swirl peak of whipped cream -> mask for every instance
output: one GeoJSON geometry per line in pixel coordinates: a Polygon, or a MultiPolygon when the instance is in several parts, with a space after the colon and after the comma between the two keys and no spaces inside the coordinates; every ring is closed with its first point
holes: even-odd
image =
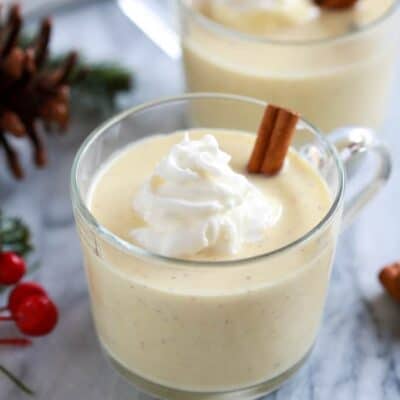
{"type": "Polygon", "coordinates": [[[252,33],[261,33],[273,29],[278,29],[290,25],[296,25],[305,23],[316,18],[320,15],[319,7],[314,4],[313,0],[210,0],[210,13],[212,18],[225,25],[241,30],[252,33]]]}
{"type": "Polygon", "coordinates": [[[269,200],[244,176],[233,171],[229,164],[231,157],[220,149],[215,137],[208,134],[198,140],[192,140],[186,132],[184,139],[173,147],[157,166],[153,174],[138,191],[133,202],[133,208],[142,218],[147,225],[132,231],[133,238],[143,247],[158,254],[174,257],[191,256],[208,249],[221,255],[231,255],[237,253],[244,243],[255,242],[262,239],[266,229],[274,224],[280,216],[281,208],[275,201],[269,200]]]}

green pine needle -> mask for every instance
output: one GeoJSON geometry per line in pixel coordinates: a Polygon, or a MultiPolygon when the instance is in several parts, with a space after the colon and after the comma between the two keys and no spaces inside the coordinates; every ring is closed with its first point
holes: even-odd
{"type": "Polygon", "coordinates": [[[17,377],[4,367],[5,366],[0,365],[0,372],[2,373],[9,379],[14,383],[26,394],[30,396],[34,396],[34,391],[27,386],[17,377]]]}
{"type": "Polygon", "coordinates": [[[0,212],[0,251],[12,251],[18,254],[23,257],[26,257],[33,249],[31,242],[30,233],[29,229],[21,220],[17,218],[12,218],[6,217],[0,212]]]}

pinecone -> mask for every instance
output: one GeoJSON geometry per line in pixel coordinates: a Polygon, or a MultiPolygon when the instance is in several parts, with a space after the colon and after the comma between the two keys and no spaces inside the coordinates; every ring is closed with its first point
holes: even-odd
{"type": "Polygon", "coordinates": [[[77,60],[77,54],[72,51],[58,69],[50,69],[46,67],[48,48],[52,24],[49,18],[42,21],[40,30],[35,41],[28,48],[23,48],[17,45],[22,24],[21,10],[18,4],[10,7],[8,16],[5,22],[0,24],[0,145],[4,149],[9,168],[13,175],[18,179],[23,178],[24,172],[19,161],[18,155],[13,148],[7,135],[28,138],[32,145],[34,163],[39,167],[43,167],[47,161],[46,150],[39,129],[40,124],[44,131],[50,132],[52,127],[57,126],[61,131],[66,129],[69,118],[69,80],[77,60]]]}

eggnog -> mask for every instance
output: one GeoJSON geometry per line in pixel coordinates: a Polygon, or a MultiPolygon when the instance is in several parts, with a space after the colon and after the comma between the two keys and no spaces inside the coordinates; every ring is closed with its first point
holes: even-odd
{"type": "Polygon", "coordinates": [[[306,118],[324,130],[329,131],[340,126],[356,124],[378,128],[383,121],[397,49],[399,26],[397,0],[358,0],[353,7],[343,10],[327,10],[319,7],[311,0],[198,0],[188,1],[182,0],[181,11],[182,30],[181,34],[187,83],[189,91],[233,93],[255,97],[298,110],[306,118]]]}
{"type": "Polygon", "coordinates": [[[246,166],[256,137],[246,132],[202,129],[155,136],[137,142],[111,157],[94,179],[87,200],[90,210],[98,222],[120,238],[146,250],[179,260],[150,258],[139,253],[135,259],[104,242],[98,242],[96,253],[82,240],[95,322],[101,342],[116,364],[126,372],[145,380],[169,388],[191,392],[218,392],[246,388],[275,378],[300,364],[312,347],[322,314],[337,233],[335,226],[331,226],[315,238],[304,241],[279,257],[255,257],[282,248],[307,234],[326,216],[332,204],[332,196],[321,176],[299,153],[290,149],[283,170],[275,177],[246,174],[246,166]]]}

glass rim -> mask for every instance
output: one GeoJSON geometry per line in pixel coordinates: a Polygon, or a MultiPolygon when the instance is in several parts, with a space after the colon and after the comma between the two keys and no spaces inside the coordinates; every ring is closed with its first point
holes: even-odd
{"type": "Polygon", "coordinates": [[[131,107],[110,118],[92,131],[80,146],[75,156],[72,167],[70,185],[73,209],[78,211],[86,223],[110,244],[135,257],[145,257],[162,263],[172,263],[189,267],[194,266],[221,267],[238,266],[273,257],[286,252],[310,240],[327,226],[335,216],[344,197],[345,181],[345,171],[335,146],[326,139],[316,127],[302,117],[300,122],[316,136],[327,152],[333,159],[338,175],[338,188],[332,199],[332,203],[326,214],[315,226],[300,237],[291,242],[271,251],[244,258],[218,261],[198,260],[189,260],[181,258],[164,256],[145,249],[121,238],[102,225],[94,216],[86,205],[78,187],[78,170],[82,159],[94,141],[107,130],[132,115],[157,106],[178,102],[196,100],[226,100],[243,102],[264,108],[269,103],[249,97],[229,94],[207,93],[190,93],[183,95],[163,98],[131,107]]]}
{"type": "Polygon", "coordinates": [[[214,21],[197,11],[187,3],[187,0],[178,0],[179,4],[183,8],[185,13],[189,14],[195,20],[207,28],[221,35],[249,42],[274,45],[299,47],[303,46],[333,44],[337,42],[345,41],[369,31],[383,23],[397,12],[400,8],[400,0],[394,0],[392,4],[387,11],[378,18],[365,25],[360,27],[356,30],[347,32],[336,36],[324,38],[298,40],[277,39],[269,37],[264,37],[247,33],[231,28],[225,26],[219,23],[214,21]]]}

